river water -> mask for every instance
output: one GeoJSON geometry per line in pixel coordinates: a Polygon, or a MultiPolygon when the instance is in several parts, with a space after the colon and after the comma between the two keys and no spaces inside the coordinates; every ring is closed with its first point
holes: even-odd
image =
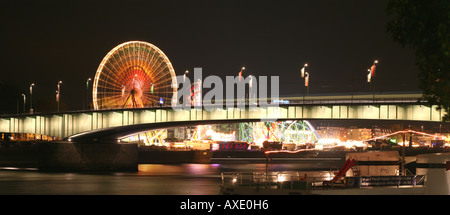
{"type": "MultiPolygon", "coordinates": [[[[223,163],[221,164],[179,164],[175,165],[151,164],[139,165],[139,171],[130,173],[55,173],[41,172],[34,169],[28,169],[0,168],[0,195],[215,195],[219,194],[220,186],[222,182],[221,173],[226,172],[252,172],[257,171],[261,172],[266,170],[266,164],[262,163],[223,163]]],[[[318,172],[328,172],[326,168],[335,169],[340,167],[335,165],[316,163],[287,163],[285,164],[269,164],[269,171],[311,171],[311,168],[317,167],[323,169],[318,172]]]]}

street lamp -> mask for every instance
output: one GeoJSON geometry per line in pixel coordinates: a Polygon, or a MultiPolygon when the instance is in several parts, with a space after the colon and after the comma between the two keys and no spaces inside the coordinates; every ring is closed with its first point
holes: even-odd
{"type": "Polygon", "coordinates": [[[247,68],[243,67],[242,67],[239,73],[239,82],[241,82],[242,76],[243,71],[247,68]]]}
{"type": "Polygon", "coordinates": [[[378,60],[374,60],[374,62],[372,66],[368,70],[367,80],[369,84],[370,88],[371,93],[372,91],[373,97],[373,101],[375,98],[374,87],[372,82],[372,78],[374,78],[375,74],[376,65],[378,62],[378,60]]]}
{"type": "Polygon", "coordinates": [[[30,114],[34,113],[33,112],[32,103],[33,105],[32,100],[32,90],[35,84],[33,82],[30,86],[30,114]]]}
{"type": "Polygon", "coordinates": [[[87,89],[86,93],[87,95],[86,100],[87,98],[87,109],[89,109],[89,83],[91,80],[91,78],[88,78],[86,82],[86,88],[87,86],[86,90],[87,89]]]}
{"type": "Polygon", "coordinates": [[[253,76],[251,75],[247,76],[249,77],[249,89],[248,98],[248,102],[250,105],[252,94],[252,84],[253,76]]]}
{"type": "Polygon", "coordinates": [[[57,108],[57,112],[59,112],[59,93],[57,89],[56,92],[56,96],[57,108]]]}
{"type": "MultiPolygon", "coordinates": [[[[183,75],[183,89],[185,89],[184,93],[185,91],[185,93],[190,92],[188,88],[191,86],[186,86],[186,77],[189,72],[187,69],[183,75]]],[[[183,107],[186,107],[188,99],[189,101],[190,99],[188,98],[191,98],[187,95],[183,95],[182,102],[183,100],[183,107]]]]}
{"type": "Polygon", "coordinates": [[[190,71],[186,70],[183,76],[183,82],[185,82],[186,76],[189,72],[190,71]]]}
{"type": "Polygon", "coordinates": [[[308,65],[309,64],[305,63],[303,68],[301,70],[301,77],[304,78],[306,68],[308,65]]]}
{"type": "MultiPolygon", "coordinates": [[[[306,92],[306,96],[308,96],[309,90],[309,72],[306,71],[306,67],[308,67],[308,65],[309,64],[305,63],[303,68],[301,70],[301,77],[304,78],[305,78],[305,84],[306,92]]],[[[304,103],[305,98],[305,94],[304,92],[303,101],[304,103]]]]}
{"type": "Polygon", "coordinates": [[[305,81],[306,93],[307,97],[309,93],[309,76],[310,76],[309,72],[305,72],[305,81]]]}
{"type": "Polygon", "coordinates": [[[59,81],[57,85],[57,89],[59,89],[55,92],[57,93],[56,97],[57,103],[57,112],[59,112],[60,104],[60,87],[62,83],[62,81],[59,81]]]}
{"type": "Polygon", "coordinates": [[[25,94],[22,94],[23,98],[23,111],[25,114],[25,110],[26,98],[25,94]]]}
{"type": "MultiPolygon", "coordinates": [[[[244,72],[246,68],[245,67],[245,66],[243,66],[238,74],[239,80],[239,84],[242,80],[243,70],[244,72]]],[[[238,107],[239,106],[242,104],[246,105],[245,104],[245,99],[246,95],[244,93],[244,99],[243,101],[238,99],[236,103],[238,107]]]]}

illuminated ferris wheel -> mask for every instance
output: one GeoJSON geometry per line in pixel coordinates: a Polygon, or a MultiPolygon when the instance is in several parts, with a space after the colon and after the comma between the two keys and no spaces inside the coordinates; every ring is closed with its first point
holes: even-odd
{"type": "Polygon", "coordinates": [[[100,64],[95,76],[93,86],[93,101],[94,109],[137,108],[148,107],[163,104],[171,104],[172,96],[176,91],[176,76],[171,63],[165,54],[158,48],[152,44],[146,42],[136,41],[130,41],[118,45],[107,54],[100,64]]]}

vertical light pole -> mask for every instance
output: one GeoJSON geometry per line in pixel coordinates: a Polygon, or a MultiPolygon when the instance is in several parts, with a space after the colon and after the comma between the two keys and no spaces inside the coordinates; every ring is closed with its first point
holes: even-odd
{"type": "Polygon", "coordinates": [[[247,76],[249,77],[249,87],[248,106],[249,104],[249,107],[252,102],[252,88],[253,88],[252,84],[253,80],[253,76],[251,75],[247,76]]]}
{"type": "Polygon", "coordinates": [[[57,89],[56,92],[56,96],[57,108],[57,112],[59,112],[59,93],[57,89]]]}
{"type": "Polygon", "coordinates": [[[366,70],[368,71],[367,75],[367,81],[369,84],[369,94],[372,93],[372,73],[370,68],[366,70]]]}
{"type": "MultiPolygon", "coordinates": [[[[245,70],[246,69],[245,66],[243,66],[238,74],[239,80],[239,84],[242,81],[243,73],[245,70]]],[[[238,99],[237,98],[236,104],[238,107],[242,104],[242,100],[238,99]]],[[[243,104],[245,105],[245,99],[246,95],[244,93],[244,98],[243,102],[244,102],[243,104]]]]}
{"type": "MultiPolygon", "coordinates": [[[[185,87],[185,83],[186,77],[189,72],[187,69],[183,75],[183,88],[185,87]]],[[[184,108],[185,107],[187,106],[186,103],[188,101],[185,101],[185,99],[188,100],[186,99],[185,95],[182,96],[185,97],[180,100],[184,103],[182,104],[184,108]]],[[[184,127],[184,131],[183,135],[185,135],[184,138],[185,140],[187,136],[187,127],[184,127]]],[[[177,99],[177,103],[179,102],[177,99]]],[[[156,105],[157,107],[157,104],[156,105]]]]}
{"type": "Polygon", "coordinates": [[[309,78],[309,74],[306,70],[306,67],[308,67],[308,65],[309,64],[305,63],[301,70],[301,78],[305,78],[305,92],[303,94],[304,94],[303,99],[303,104],[305,101],[305,93],[307,94],[308,92],[309,78]]]}
{"type": "Polygon", "coordinates": [[[303,79],[305,74],[306,68],[308,65],[309,64],[305,63],[303,68],[301,70],[301,76],[303,79]]]}
{"type": "Polygon", "coordinates": [[[57,95],[56,100],[57,98],[57,112],[59,112],[60,104],[60,94],[61,90],[60,92],[60,87],[62,83],[62,81],[59,81],[57,85],[57,89],[59,90],[56,91],[57,95]]]}
{"type": "Polygon", "coordinates": [[[242,78],[242,77],[243,73],[242,75],[243,71],[245,71],[246,68],[244,67],[242,67],[239,73],[239,82],[241,82],[242,78]]]}
{"type": "Polygon", "coordinates": [[[23,113],[25,113],[25,110],[26,98],[25,94],[22,94],[23,100],[23,113]]]}
{"type": "Polygon", "coordinates": [[[373,96],[373,100],[375,99],[374,86],[371,85],[373,85],[372,80],[374,78],[375,74],[376,65],[378,62],[378,60],[375,60],[373,64],[370,68],[371,69],[368,69],[369,74],[368,75],[368,80],[370,87],[370,91],[372,92],[373,96]]]}
{"type": "Polygon", "coordinates": [[[190,71],[186,70],[183,76],[183,82],[185,82],[186,78],[186,77],[189,72],[190,71]]]}
{"type": "Polygon", "coordinates": [[[32,104],[33,106],[32,99],[32,90],[35,84],[33,82],[30,86],[30,114],[34,113],[33,112],[33,109],[32,104]]]}
{"type": "Polygon", "coordinates": [[[401,168],[401,175],[404,175],[402,176],[406,175],[405,170],[405,151],[406,137],[406,133],[407,132],[403,133],[403,140],[402,153],[401,168]]]}
{"type": "Polygon", "coordinates": [[[308,95],[309,93],[309,77],[310,79],[309,75],[310,76],[309,72],[305,72],[305,82],[306,92],[306,96],[310,96],[308,95]]]}
{"type": "MultiPolygon", "coordinates": [[[[151,83],[150,82],[151,86],[150,90],[152,95],[154,94],[154,85],[155,84],[151,83]]],[[[153,99],[151,104],[152,108],[154,106],[153,101],[153,99]]]]}
{"type": "MultiPolygon", "coordinates": [[[[183,95],[182,102],[183,100],[183,107],[186,107],[187,105],[188,100],[190,100],[190,96],[186,95],[183,95]]],[[[190,71],[186,70],[183,76],[183,88],[185,88],[186,82],[186,77],[189,72],[190,71]]],[[[189,85],[188,88],[190,87],[189,85]]],[[[186,90],[185,92],[187,92],[186,90]]]]}
{"type": "Polygon", "coordinates": [[[201,107],[202,105],[202,81],[201,79],[197,79],[197,80],[194,84],[194,93],[195,101],[194,106],[201,107]]]}
{"type": "Polygon", "coordinates": [[[86,90],[87,88],[86,93],[87,97],[86,98],[87,109],[91,109],[89,107],[89,102],[90,104],[89,99],[89,83],[91,80],[91,78],[88,78],[86,82],[86,90]]]}

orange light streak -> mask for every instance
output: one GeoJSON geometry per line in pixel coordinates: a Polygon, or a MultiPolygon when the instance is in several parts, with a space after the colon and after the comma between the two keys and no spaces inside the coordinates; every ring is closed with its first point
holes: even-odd
{"type": "Polygon", "coordinates": [[[405,129],[407,130],[403,130],[399,131],[389,134],[378,137],[365,140],[362,141],[365,142],[380,139],[384,138],[398,134],[403,133],[413,133],[422,135],[429,136],[442,139],[446,139],[446,137],[441,135],[431,134],[426,133],[422,132],[414,131],[415,130],[405,129]]]}
{"type": "MultiPolygon", "coordinates": [[[[265,154],[280,153],[288,153],[292,154],[305,151],[314,151],[318,149],[314,149],[312,148],[310,149],[302,149],[289,151],[287,150],[277,150],[269,151],[265,151],[265,154]]],[[[335,145],[337,146],[331,146],[323,147],[323,149],[328,149],[333,148],[340,147],[340,145],[335,145]]]]}

